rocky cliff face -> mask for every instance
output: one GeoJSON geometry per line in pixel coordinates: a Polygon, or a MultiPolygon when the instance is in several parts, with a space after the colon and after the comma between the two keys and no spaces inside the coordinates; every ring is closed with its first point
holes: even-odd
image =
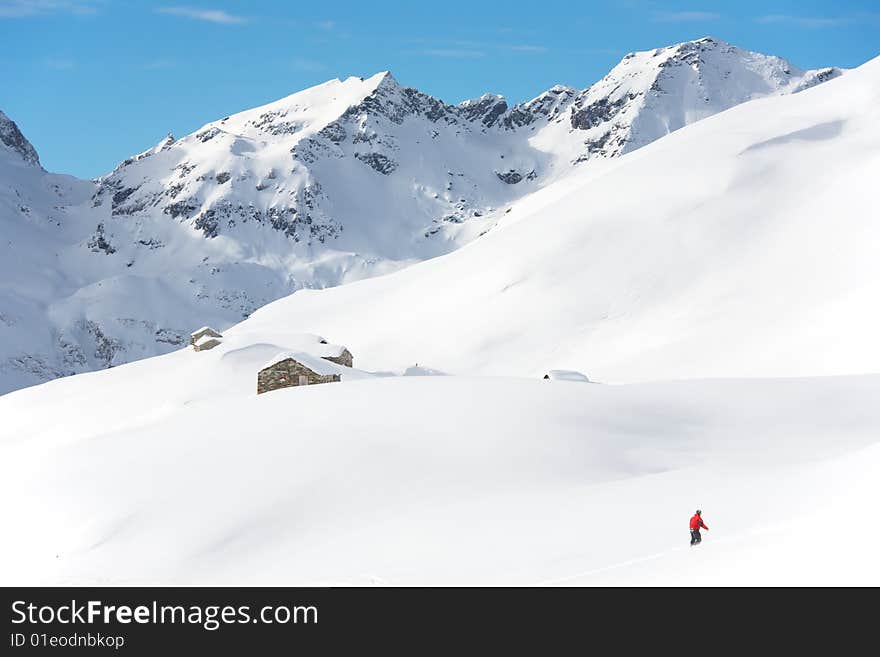
{"type": "Polygon", "coordinates": [[[39,157],[35,149],[20,131],[16,124],[0,110],[0,144],[6,149],[20,157],[23,162],[33,166],[40,167],[39,157]]]}
{"type": "Polygon", "coordinates": [[[800,70],[781,58],[743,50],[727,43],[709,37],[654,50],[629,54],[601,80],[578,95],[571,104],[569,115],[571,128],[582,131],[585,149],[576,159],[581,161],[596,157],[614,157],[634,150],[688,124],[752,99],[780,93],[793,93],[837,76],[842,71],[832,68],[810,71],[800,70]]]}
{"type": "Polygon", "coordinates": [[[210,324],[222,329],[271,301],[302,288],[321,288],[383,273],[448,252],[486,232],[518,200],[596,158],[620,156],[685,125],[754,97],[798,91],[838,75],[837,69],[802,72],[781,59],[744,51],[710,38],[628,56],[603,79],[583,91],[559,85],[524,103],[510,106],[502,96],[491,94],[453,105],[399,84],[390,73],[327,82],[267,105],[217,120],[178,140],[171,135],[92,182],[43,172],[37,154],[12,121],[0,112],[0,254],[5,285],[0,294],[0,392],[60,376],[115,364],[176,349],[193,327],[210,324]]]}

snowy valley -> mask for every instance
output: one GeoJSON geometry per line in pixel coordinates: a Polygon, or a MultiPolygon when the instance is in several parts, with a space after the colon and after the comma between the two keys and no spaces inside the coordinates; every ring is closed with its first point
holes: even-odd
{"type": "MultiPolygon", "coordinates": [[[[4,584],[517,585],[880,585],[880,532],[870,523],[880,467],[880,259],[875,181],[880,170],[880,58],[848,71],[800,72],[787,63],[706,39],[626,57],[607,77],[583,92],[558,87],[524,106],[510,108],[497,96],[450,107],[397,84],[389,75],[332,82],[158,145],[93,184],[42,172],[21,139],[13,163],[7,138],[2,219],[15,248],[4,252],[4,359],[40,352],[51,363],[59,335],[83,354],[82,372],[0,396],[0,501],[16,538],[0,543],[0,579],[4,584]],[[258,374],[290,354],[342,381],[257,392],[258,374]],[[108,369],[93,354],[86,321],[121,346],[106,364],[169,351],[108,369]],[[698,504],[710,528],[699,548],[689,548],[685,522],[698,504]],[[216,345],[201,352],[187,346],[189,331],[206,323],[220,330],[216,345]],[[12,215],[11,179],[29,213],[12,215]],[[836,525],[859,528],[856,540],[841,542],[836,525]],[[336,363],[336,344],[350,349],[354,363],[336,363]],[[568,374],[542,378],[551,370],[578,370],[590,381],[568,374]],[[156,347],[158,330],[174,331],[175,339],[156,347]]],[[[25,385],[6,367],[6,389],[25,385]]]]}
{"type": "Polygon", "coordinates": [[[529,102],[510,107],[503,97],[491,94],[452,106],[399,83],[388,73],[331,81],[269,104],[214,121],[180,140],[169,136],[94,182],[44,172],[35,150],[6,115],[0,119],[0,223],[5,238],[0,245],[0,393],[67,375],[108,367],[181,348],[191,330],[206,323],[224,330],[274,300],[301,289],[329,287],[394,271],[455,250],[492,230],[508,212],[522,213],[519,201],[555,182],[600,166],[686,125],[754,98],[798,92],[839,76],[839,69],[801,70],[781,58],[751,52],[708,38],[626,56],[606,77],[583,91],[557,85],[529,102]]]}

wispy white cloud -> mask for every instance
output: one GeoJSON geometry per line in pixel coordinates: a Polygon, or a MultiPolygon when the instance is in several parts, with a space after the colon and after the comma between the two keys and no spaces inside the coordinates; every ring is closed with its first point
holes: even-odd
{"type": "Polygon", "coordinates": [[[438,57],[457,58],[475,58],[485,56],[485,52],[479,50],[465,49],[439,48],[437,49],[429,49],[421,50],[422,54],[438,57]]]}
{"type": "Polygon", "coordinates": [[[720,19],[721,15],[715,12],[699,11],[680,11],[668,12],[654,12],[654,20],[658,22],[701,22],[712,21],[720,19]]]}
{"type": "Polygon", "coordinates": [[[102,0],[0,0],[0,18],[16,18],[62,14],[70,14],[83,15],[97,13],[103,2],[102,0]]]}
{"type": "Polygon", "coordinates": [[[202,9],[183,6],[160,7],[156,11],[163,14],[178,16],[211,23],[232,25],[230,24],[241,24],[251,21],[246,17],[230,14],[223,10],[213,9],[202,9]]]}
{"type": "Polygon", "coordinates": [[[330,20],[325,20],[315,23],[316,27],[326,31],[330,31],[335,29],[336,25],[334,21],[330,20]]]}
{"type": "Polygon", "coordinates": [[[766,15],[758,18],[757,22],[765,24],[786,24],[801,27],[805,27],[816,28],[837,26],[847,24],[852,22],[852,18],[843,16],[833,17],[813,17],[786,15],[766,15]]]}

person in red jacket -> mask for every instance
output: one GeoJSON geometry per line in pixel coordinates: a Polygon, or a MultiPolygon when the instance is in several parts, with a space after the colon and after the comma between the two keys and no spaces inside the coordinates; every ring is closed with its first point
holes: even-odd
{"type": "Polygon", "coordinates": [[[700,529],[702,528],[708,531],[709,529],[702,520],[701,514],[701,510],[698,509],[690,520],[689,525],[691,537],[690,546],[698,545],[701,541],[700,529]]]}

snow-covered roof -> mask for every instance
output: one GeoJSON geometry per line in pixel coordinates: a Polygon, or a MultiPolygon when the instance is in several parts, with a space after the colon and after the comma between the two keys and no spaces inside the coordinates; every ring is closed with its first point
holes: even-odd
{"type": "Polygon", "coordinates": [[[547,372],[546,377],[552,380],[584,382],[590,382],[587,376],[580,372],[571,370],[551,370],[547,372]]]}
{"type": "Polygon", "coordinates": [[[200,333],[207,331],[211,331],[219,334],[219,331],[208,326],[204,326],[189,334],[192,336],[194,336],[200,333]]]}
{"type": "Polygon", "coordinates": [[[345,346],[329,343],[320,335],[308,333],[296,333],[294,334],[285,335],[283,340],[276,343],[281,351],[292,352],[304,352],[323,357],[337,357],[341,355],[346,348],[345,346]]]}
{"type": "Polygon", "coordinates": [[[322,344],[320,349],[322,357],[337,357],[342,355],[346,348],[344,346],[332,344],[322,344]]]}
{"type": "Polygon", "coordinates": [[[303,352],[292,352],[286,351],[278,354],[264,365],[261,370],[266,369],[283,361],[291,358],[321,376],[336,374],[341,374],[341,367],[320,357],[303,352]]]}

